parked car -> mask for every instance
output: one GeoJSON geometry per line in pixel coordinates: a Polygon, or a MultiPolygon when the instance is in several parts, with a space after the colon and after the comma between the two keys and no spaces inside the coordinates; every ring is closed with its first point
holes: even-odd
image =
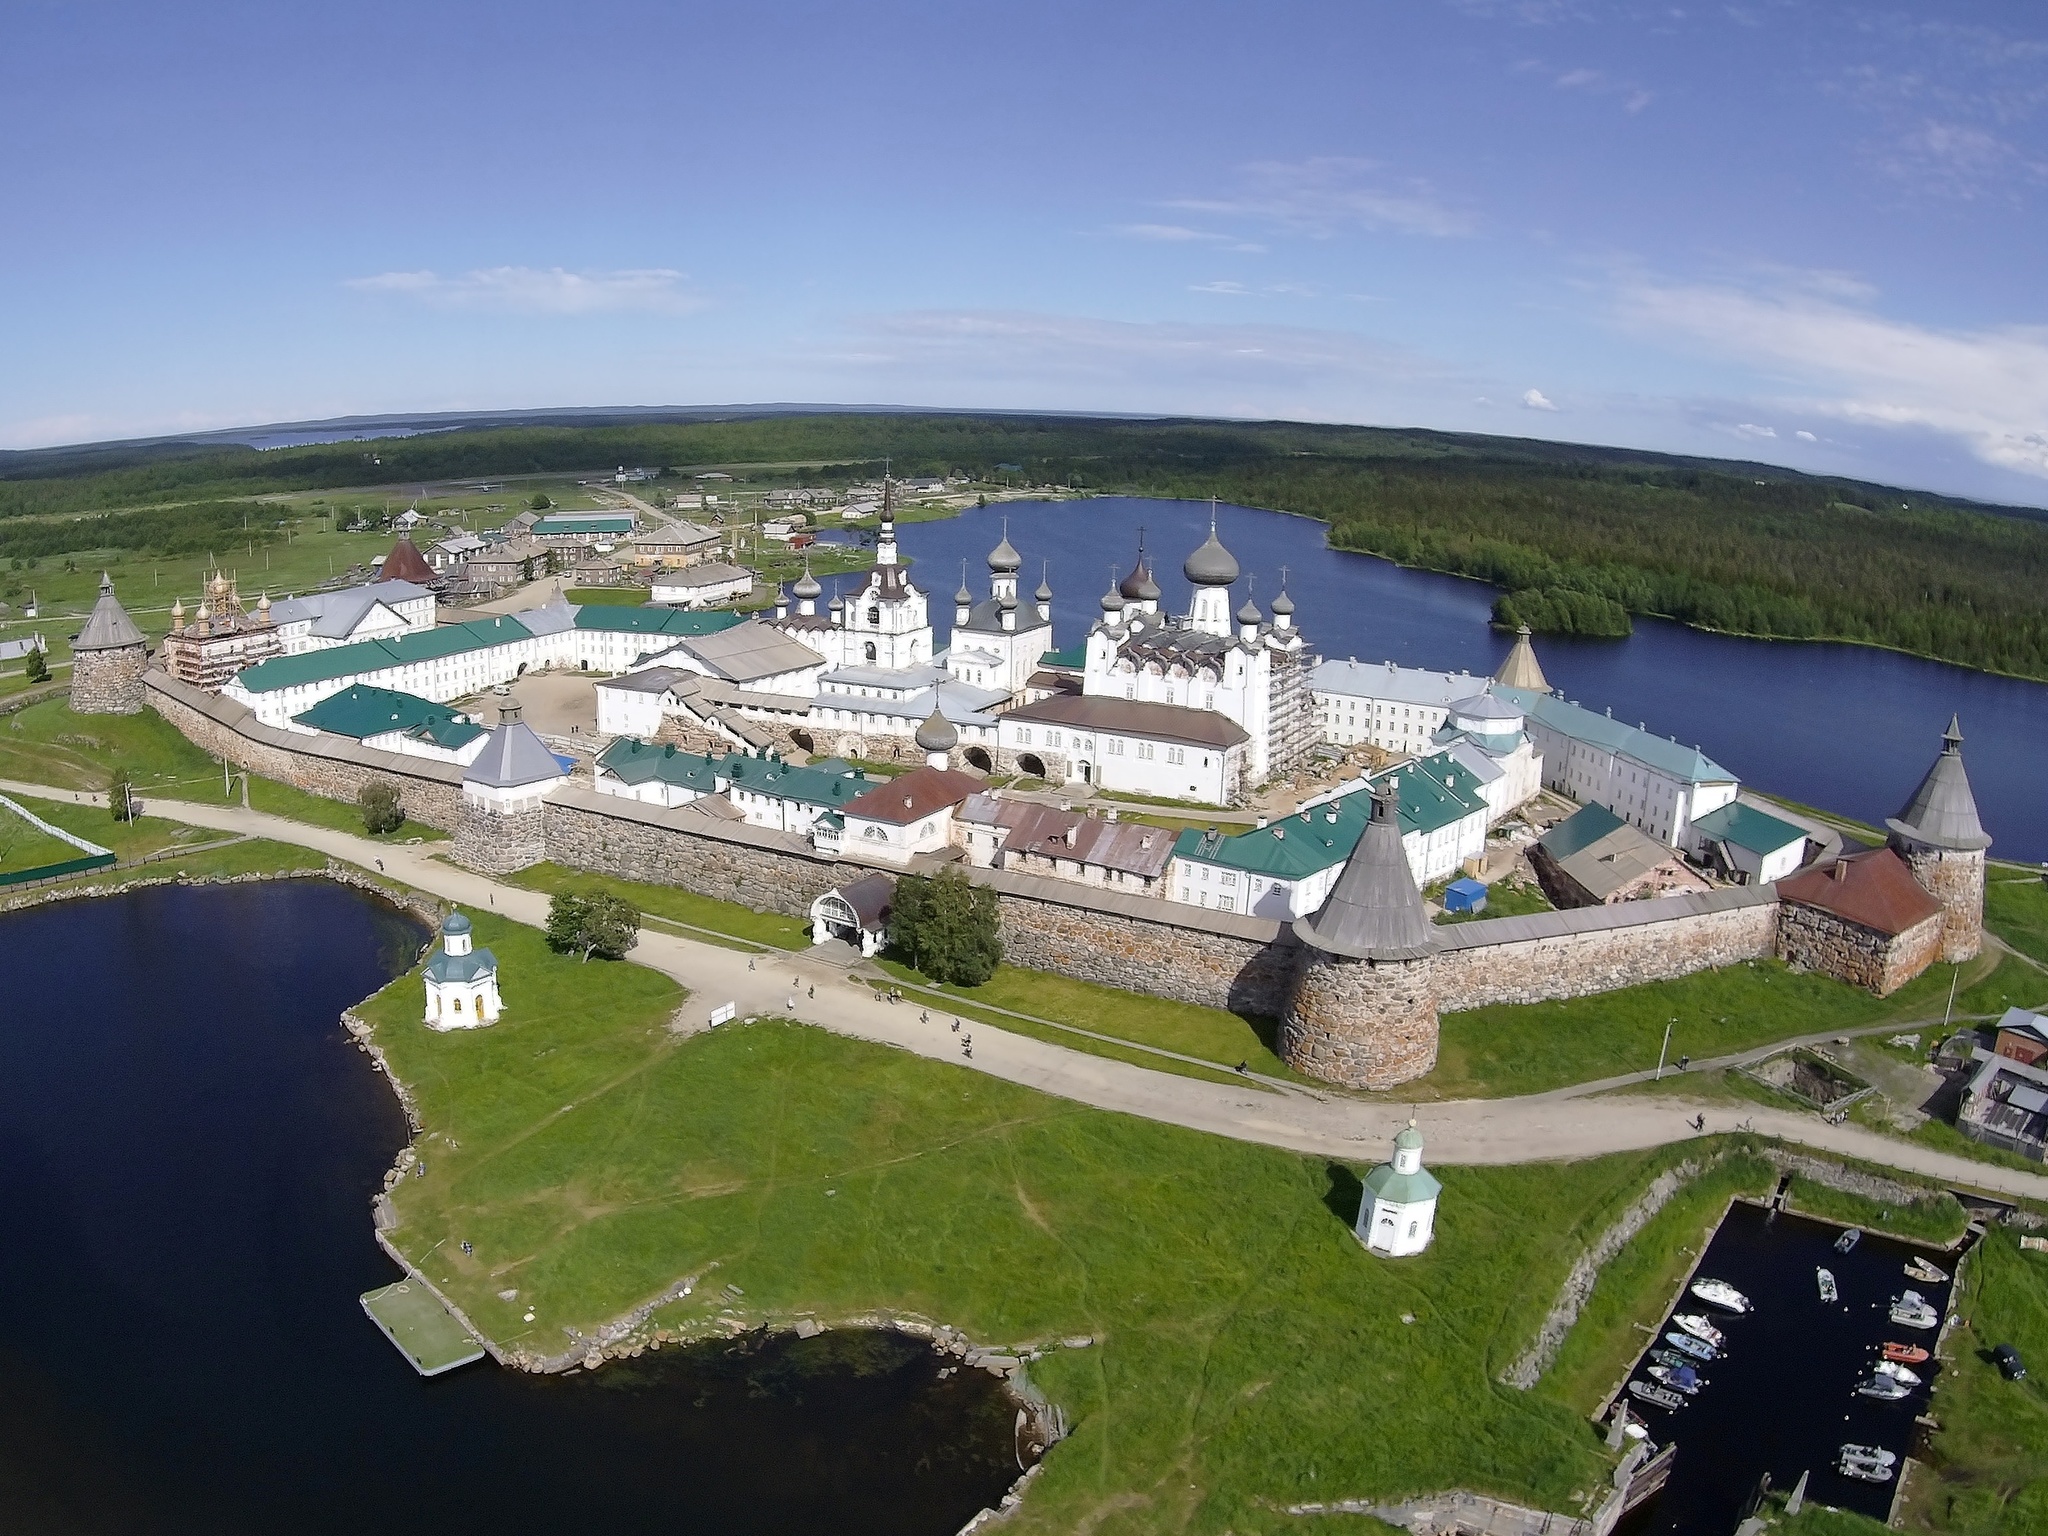
{"type": "Polygon", "coordinates": [[[2016,1349],[2011,1344],[2000,1344],[1992,1350],[1992,1360],[2005,1378],[2012,1381],[2023,1380],[2026,1375],[2026,1366],[2016,1349]]]}

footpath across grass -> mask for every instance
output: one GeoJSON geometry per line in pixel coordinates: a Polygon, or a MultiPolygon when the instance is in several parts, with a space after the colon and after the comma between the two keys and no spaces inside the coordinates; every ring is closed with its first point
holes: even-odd
{"type": "Polygon", "coordinates": [[[752,1322],[896,1311],[948,1322],[989,1344],[1090,1337],[1092,1348],[1055,1349],[1030,1372],[1074,1426],[1017,1514],[1020,1531],[1280,1533],[1318,1528],[1284,1513],[1286,1503],[1470,1487],[1576,1513],[1606,1485],[1599,1438],[1568,1403],[1500,1386],[1496,1375],[1524,1347],[1579,1250],[1624,1208],[1667,1154],[1633,1154],[1568,1165],[1440,1170],[1445,1187],[1435,1246],[1401,1264],[1373,1259],[1350,1234],[1362,1170],[1076,1106],[945,1065],[790,1024],[736,1025],[681,1039],[665,1027],[679,997],[671,983],[630,964],[580,963],[549,953],[537,935],[483,913],[476,936],[498,952],[508,1012],[491,1030],[436,1035],[421,1026],[418,973],[398,981],[360,1009],[422,1114],[425,1174],[396,1188],[397,1243],[503,1344],[552,1356],[690,1274],[706,1276],[693,1296],[658,1310],[648,1325],[687,1335],[716,1332],[722,1311],[752,1322]]]}
{"type": "MultiPolygon", "coordinates": [[[[1953,967],[1937,965],[1886,1000],[1818,974],[1792,972],[1776,960],[1758,960],[1679,978],[1566,1001],[1488,1007],[1443,1016],[1438,1067],[1404,1095],[1443,1098],[1522,1095],[1655,1068],[1665,1028],[1672,1020],[1668,1062],[1711,1059],[1787,1039],[1896,1021],[1939,1019],[1948,1003],[1953,967]]],[[[1997,1012],[2010,1000],[2009,986],[2031,979],[2011,976],[1993,952],[1965,965],[1957,1013],[1997,1012]]]]}

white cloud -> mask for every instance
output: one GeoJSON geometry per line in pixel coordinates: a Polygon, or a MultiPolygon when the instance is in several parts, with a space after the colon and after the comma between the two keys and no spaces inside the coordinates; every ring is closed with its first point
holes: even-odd
{"type": "Polygon", "coordinates": [[[1731,429],[1736,436],[1755,439],[1773,439],[1777,437],[1775,429],[1769,426],[1746,422],[1734,425],[1731,429]]]}
{"type": "Polygon", "coordinates": [[[401,296],[444,307],[486,309],[518,313],[568,315],[632,311],[680,314],[703,308],[705,300],[685,287],[686,274],[672,269],[658,268],[573,272],[566,269],[499,266],[445,277],[432,271],[394,271],[345,281],[344,286],[363,292],[401,296]]]}
{"type": "Polygon", "coordinates": [[[1550,412],[1557,412],[1560,408],[1539,390],[1532,388],[1525,392],[1521,398],[1521,403],[1525,408],[1550,412]]]}
{"type": "Polygon", "coordinates": [[[1442,237],[1470,235],[1477,224],[1473,216],[1444,202],[1424,180],[1389,180],[1378,162],[1359,158],[1327,156],[1295,162],[1259,162],[1245,168],[1245,189],[1237,196],[1169,199],[1166,207],[1218,217],[1256,220],[1299,234],[1325,238],[1346,227],[1442,237]]]}
{"type": "Polygon", "coordinates": [[[1234,235],[1173,224],[1151,223],[1136,223],[1116,226],[1111,232],[1125,238],[1167,243],[1196,243],[1212,245],[1236,252],[1260,254],[1268,249],[1263,245],[1241,240],[1234,235]]]}
{"type": "Polygon", "coordinates": [[[1627,325],[1746,362],[1775,375],[1800,392],[1795,407],[1872,427],[1924,429],[1954,437],[1986,464],[2048,478],[2048,327],[2014,325],[1975,330],[1943,330],[1898,320],[1820,296],[1808,284],[1769,291],[1635,279],[1624,285],[1617,298],[1618,314],[1627,325]]]}
{"type": "Polygon", "coordinates": [[[1557,78],[1554,83],[1559,89],[1579,89],[1598,85],[1604,79],[1600,70],[1582,67],[1568,71],[1557,78]]]}
{"type": "Polygon", "coordinates": [[[1215,280],[1210,282],[1189,285],[1189,291],[1201,293],[1228,295],[1248,295],[1252,291],[1242,283],[1230,280],[1215,280]]]}
{"type": "Polygon", "coordinates": [[[1798,429],[1794,435],[1800,440],[1811,443],[1817,443],[1819,439],[1814,433],[1804,429],[1798,429]]]}

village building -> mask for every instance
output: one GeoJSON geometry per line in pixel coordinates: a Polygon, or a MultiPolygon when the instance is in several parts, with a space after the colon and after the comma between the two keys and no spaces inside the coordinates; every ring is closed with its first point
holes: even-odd
{"type": "Polygon", "coordinates": [[[1113,810],[1103,817],[979,792],[965,801],[955,816],[954,834],[970,865],[1093,885],[1129,894],[1162,895],[1175,841],[1171,831],[1142,823],[1121,821],[1113,810]]]}
{"type": "Polygon", "coordinates": [[[632,563],[644,569],[681,570],[710,560],[720,552],[724,538],[722,531],[684,520],[636,533],[627,543],[632,563]]]}
{"type": "Polygon", "coordinates": [[[1566,909],[1707,892],[1713,884],[1688,865],[1682,856],[1599,805],[1587,805],[1547,831],[1530,849],[1530,860],[1546,896],[1557,908],[1566,909]]]}
{"type": "Polygon", "coordinates": [[[1391,794],[1399,843],[1418,888],[1452,876],[1485,850],[1488,808],[1475,777],[1457,761],[1441,756],[1398,766],[1307,803],[1294,814],[1237,835],[1188,827],[1177,835],[1165,892],[1170,900],[1287,922],[1316,913],[1330,894],[1370,822],[1374,795],[1391,794]]]}
{"type": "Polygon", "coordinates": [[[483,749],[487,733],[466,714],[413,695],[356,684],[330,696],[286,722],[286,729],[311,736],[323,733],[354,739],[366,747],[431,760],[469,765],[483,749]]]}
{"type": "Polygon", "coordinates": [[[430,568],[440,575],[449,578],[459,575],[468,560],[490,548],[485,540],[471,532],[459,530],[431,544],[422,553],[430,568]]]}
{"type": "Polygon", "coordinates": [[[635,532],[638,520],[630,511],[574,512],[549,512],[530,527],[528,536],[545,548],[571,559],[598,546],[610,546],[625,540],[635,532]]]}
{"type": "Polygon", "coordinates": [[[1956,1115],[1956,1128],[1973,1141],[2040,1162],[2048,1159],[2048,1067],[1980,1047],[1973,1050],[1956,1115]]]}
{"type": "Polygon", "coordinates": [[[482,593],[495,597],[547,575],[551,559],[548,549],[531,539],[520,536],[506,539],[472,555],[463,565],[460,574],[462,580],[482,593]]]}
{"type": "Polygon", "coordinates": [[[1724,879],[1740,884],[1766,884],[1795,872],[1807,859],[1807,836],[1803,829],[1756,807],[1734,801],[1699,818],[1694,825],[1701,861],[1724,879]]]}
{"type": "Polygon", "coordinates": [[[1363,1180],[1360,1208],[1354,1232],[1370,1251],[1390,1258],[1421,1253],[1431,1242],[1441,1183],[1422,1166],[1422,1138],[1413,1119],[1395,1138],[1393,1160],[1376,1166],[1363,1180]]]}
{"type": "Polygon", "coordinates": [[[2028,1066],[2040,1065],[2048,1055],[2048,1016],[2018,1007],[2009,1007],[1994,1026],[1993,1053],[2028,1066]]]}
{"type": "Polygon", "coordinates": [[[405,580],[383,579],[363,585],[279,599],[270,606],[270,621],[286,656],[368,640],[435,628],[437,613],[436,593],[426,587],[405,580]]]}
{"type": "Polygon", "coordinates": [[[503,1011],[498,979],[498,965],[493,951],[474,947],[471,920],[456,910],[441,923],[441,945],[424,967],[425,1002],[424,1023],[436,1030],[475,1028],[496,1024],[503,1011]]]}
{"type": "MultiPolygon", "coordinates": [[[[69,696],[70,709],[79,714],[134,714],[142,711],[145,693],[143,679],[148,663],[148,641],[117,599],[110,573],[103,572],[95,605],[85,623],[71,641],[72,661],[69,696]]],[[[41,635],[31,636],[41,650],[41,635]]]]}
{"type": "Polygon", "coordinates": [[[182,682],[211,693],[228,688],[239,673],[280,655],[283,646],[271,619],[271,604],[267,596],[260,597],[254,611],[244,611],[235,581],[224,572],[217,570],[189,621],[181,599],[174,599],[169,632],[160,646],[160,661],[165,671],[182,682]]]}
{"type": "Polygon", "coordinates": [[[856,854],[863,859],[906,866],[917,855],[941,852],[953,844],[952,827],[958,807],[982,789],[982,781],[969,775],[928,765],[881,784],[848,802],[836,815],[841,825],[837,850],[856,854]]]}
{"type": "Polygon", "coordinates": [[[751,570],[725,562],[711,561],[658,572],[652,580],[650,596],[653,603],[691,607],[704,607],[748,598],[753,590],[755,576],[751,570]]]}

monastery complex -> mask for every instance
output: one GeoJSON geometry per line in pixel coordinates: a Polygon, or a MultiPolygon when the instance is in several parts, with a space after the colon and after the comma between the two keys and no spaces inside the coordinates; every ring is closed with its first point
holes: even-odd
{"type": "MultiPolygon", "coordinates": [[[[1085,637],[1056,646],[1049,585],[1020,591],[1024,557],[1006,534],[988,555],[984,592],[960,584],[941,646],[928,594],[900,558],[886,489],[874,565],[858,589],[829,603],[809,570],[758,616],[702,606],[548,604],[512,614],[443,613],[436,570],[402,537],[376,582],[247,606],[228,577],[215,576],[189,618],[180,605],[155,659],[108,586],[75,644],[74,708],[115,712],[153,705],[209,751],[313,791],[349,799],[371,778],[392,782],[411,817],[452,830],[457,860],[492,873],[549,860],[808,916],[819,939],[880,947],[893,875],[958,865],[999,893],[1006,951],[1016,963],[1280,1020],[1281,1053],[1300,1069],[1348,1086],[1389,1087],[1431,1070],[1442,1011],[1584,994],[1772,954],[1880,993],[1980,948],[1986,849],[1954,724],[1881,848],[1859,850],[1751,795],[1706,752],[1564,697],[1550,687],[1525,628],[1494,677],[1317,656],[1284,588],[1266,609],[1230,598],[1241,572],[1215,524],[1181,568],[1194,593],[1186,613],[1166,614],[1146,551],[1104,595],[1085,637]],[[1256,788],[1334,764],[1286,815],[1176,828],[1060,799],[1120,794],[1199,808],[1243,805],[1256,788]],[[503,693],[525,673],[588,676],[595,736],[543,739],[503,693]],[[1519,849],[1553,910],[1444,925],[1437,907],[1477,912],[1504,849],[1519,849]]],[[[443,1019],[495,1013],[496,995],[454,991],[462,937],[453,933],[443,1019]]]]}

